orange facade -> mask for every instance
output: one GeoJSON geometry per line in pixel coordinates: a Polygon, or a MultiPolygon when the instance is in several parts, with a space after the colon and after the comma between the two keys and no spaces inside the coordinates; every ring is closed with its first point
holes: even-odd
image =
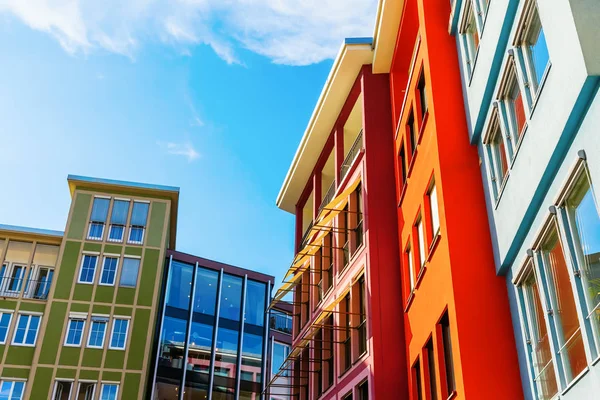
{"type": "Polygon", "coordinates": [[[404,4],[391,66],[390,82],[395,139],[399,237],[403,291],[404,324],[411,399],[518,399],[523,398],[505,280],[495,275],[494,263],[477,150],[468,141],[455,39],[447,33],[451,2],[435,0],[407,0],[404,4]]]}

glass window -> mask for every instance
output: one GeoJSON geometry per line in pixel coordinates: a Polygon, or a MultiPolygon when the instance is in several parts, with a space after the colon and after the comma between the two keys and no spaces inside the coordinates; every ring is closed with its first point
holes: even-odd
{"type": "Polygon", "coordinates": [[[411,159],[412,161],[412,156],[414,156],[417,146],[417,140],[418,142],[417,134],[417,130],[415,124],[414,112],[411,107],[411,110],[408,118],[406,127],[408,135],[409,144],[411,159]]]}
{"type": "Polygon", "coordinates": [[[170,270],[170,285],[167,292],[167,306],[189,311],[189,306],[191,293],[191,289],[193,270],[194,266],[173,260],[170,270]]]}
{"type": "Polygon", "coordinates": [[[98,257],[94,255],[84,254],[83,257],[80,272],[78,283],[93,283],[94,281],[95,271],[98,257]]]}
{"type": "Polygon", "coordinates": [[[242,380],[261,383],[261,375],[263,344],[263,339],[262,335],[253,334],[248,332],[244,332],[243,335],[242,358],[241,372],[246,375],[246,378],[242,380]]]}
{"type": "Polygon", "coordinates": [[[479,46],[480,38],[475,15],[471,1],[466,4],[465,15],[460,32],[463,44],[463,50],[465,54],[466,69],[470,78],[473,71],[476,57],[479,46]]]}
{"type": "MultiPolygon", "coordinates": [[[[290,352],[290,347],[289,345],[277,342],[273,342],[273,348],[272,371],[273,376],[278,373],[284,362],[288,356],[290,352]]],[[[284,376],[289,376],[288,371],[283,371],[281,375],[284,376]]]]}
{"type": "Polygon", "coordinates": [[[80,380],[78,391],[77,400],[93,400],[94,398],[96,384],[93,382],[81,382],[80,380]]]}
{"type": "Polygon", "coordinates": [[[87,347],[99,348],[103,347],[106,328],[108,322],[108,318],[104,317],[97,317],[93,316],[92,320],[89,334],[87,347]]]}
{"type": "Polygon", "coordinates": [[[136,258],[124,257],[123,262],[122,269],[119,286],[128,287],[136,287],[139,270],[140,263],[140,259],[136,258]]]}
{"type": "Polygon", "coordinates": [[[118,391],[119,385],[115,384],[102,384],[102,386],[100,400],[116,400],[117,398],[118,391]]]}
{"type": "Polygon", "coordinates": [[[521,286],[525,308],[523,313],[526,319],[526,325],[528,329],[526,336],[528,340],[530,355],[534,371],[534,381],[539,399],[549,400],[555,396],[558,391],[558,387],[553,365],[552,352],[547,327],[544,318],[545,312],[541,302],[539,289],[537,283],[534,271],[530,264],[531,270],[521,286]]]}
{"type": "Polygon", "coordinates": [[[215,315],[218,278],[219,272],[200,267],[198,267],[195,284],[194,312],[197,313],[213,316],[215,315]]]}
{"type": "Polygon", "coordinates": [[[422,122],[428,109],[428,102],[426,88],[426,84],[424,71],[422,71],[418,82],[417,86],[419,97],[419,101],[421,121],[422,122]]]}
{"type": "Polygon", "coordinates": [[[221,290],[221,294],[220,317],[235,321],[240,321],[241,305],[242,279],[228,274],[223,274],[223,281],[221,290]]]}
{"type": "Polygon", "coordinates": [[[41,317],[38,315],[20,314],[18,320],[12,344],[19,345],[34,346],[37,338],[38,330],[41,317]]]}
{"type": "Polygon", "coordinates": [[[422,381],[421,376],[420,361],[417,359],[413,366],[411,370],[413,387],[412,391],[413,393],[412,399],[423,400],[422,387],[422,381]]]}
{"type": "Polygon", "coordinates": [[[11,313],[4,312],[0,313],[0,344],[4,344],[6,341],[6,339],[10,325],[10,324],[12,317],[12,313],[11,313]]]}
{"type": "Polygon", "coordinates": [[[125,349],[127,338],[128,331],[129,319],[115,318],[113,321],[111,336],[110,347],[112,349],[125,349]]]}
{"type": "Polygon", "coordinates": [[[0,400],[21,400],[23,397],[25,386],[25,381],[2,380],[0,384],[0,400]]]}
{"type": "Polygon", "coordinates": [[[430,397],[431,400],[437,400],[436,374],[435,369],[435,356],[433,342],[431,336],[425,346],[426,354],[427,352],[428,376],[430,397]]]}
{"type": "Polygon", "coordinates": [[[342,337],[341,351],[343,352],[343,372],[350,368],[352,361],[351,348],[352,350],[351,322],[350,314],[351,312],[351,301],[350,296],[348,293],[344,298],[340,304],[340,313],[342,329],[341,333],[342,337]]]}
{"type": "Polygon", "coordinates": [[[550,61],[547,45],[536,2],[534,1],[531,20],[528,26],[528,30],[525,41],[524,47],[529,58],[531,65],[530,79],[534,83],[533,88],[534,92],[536,92],[540,86],[543,75],[550,61]]]}
{"type": "Polygon", "coordinates": [[[246,294],[245,317],[245,324],[250,324],[258,326],[264,326],[264,322],[266,307],[266,286],[264,283],[248,280],[247,283],[246,294]]]}
{"type": "Polygon", "coordinates": [[[426,262],[425,238],[425,236],[422,218],[420,217],[416,224],[417,237],[419,254],[419,264],[421,270],[426,262]]]}
{"type": "Polygon", "coordinates": [[[366,294],[365,279],[364,275],[359,278],[358,282],[359,304],[359,324],[357,328],[358,332],[359,345],[358,349],[359,357],[367,351],[367,330],[366,305],[365,298],[366,294]]]}
{"type": "MultiPolygon", "coordinates": [[[[588,175],[585,169],[578,178],[565,204],[571,235],[573,240],[577,263],[584,289],[584,295],[587,307],[586,315],[593,327],[597,342],[600,341],[600,217],[588,175]]],[[[599,342],[596,347],[600,347],[599,342]]]]}
{"type": "Polygon", "coordinates": [[[554,315],[553,320],[556,326],[557,337],[567,382],[571,382],[587,365],[583,340],[567,265],[555,225],[545,240],[541,250],[543,267],[548,284],[548,288],[554,315]]]}
{"type": "Polygon", "coordinates": [[[110,223],[111,223],[108,241],[122,242],[129,211],[130,202],[125,200],[114,200],[110,223]]]}
{"type": "Polygon", "coordinates": [[[181,319],[165,316],[163,323],[162,329],[159,362],[159,375],[171,376],[173,372],[167,372],[161,375],[161,369],[165,370],[172,369],[183,369],[183,363],[185,339],[187,331],[187,322],[181,319]]]}
{"type": "Polygon", "coordinates": [[[65,338],[65,345],[80,346],[82,340],[82,336],[85,324],[85,319],[79,319],[73,318],[69,320],[67,331],[67,334],[65,338]]]}
{"type": "Polygon", "coordinates": [[[13,295],[9,294],[9,296],[13,297],[17,296],[21,289],[24,276],[25,268],[24,266],[18,265],[13,263],[9,272],[9,277],[6,283],[6,287],[5,289],[9,292],[13,292],[13,295]]]}
{"type": "Polygon", "coordinates": [[[491,138],[489,144],[491,163],[491,177],[494,188],[494,192],[497,199],[500,193],[505,180],[508,175],[508,165],[506,144],[498,121],[496,117],[492,123],[493,124],[491,138]]]}
{"type": "Polygon", "coordinates": [[[453,356],[451,336],[449,322],[449,317],[447,311],[440,321],[440,325],[442,334],[445,370],[446,372],[445,381],[448,395],[457,390],[456,389],[453,356]]]}
{"type": "Polygon", "coordinates": [[[407,271],[409,279],[411,293],[414,290],[416,282],[416,281],[413,256],[412,251],[410,245],[409,245],[405,253],[405,264],[408,270],[407,271]]]}
{"type": "Polygon", "coordinates": [[[131,243],[135,243],[139,244],[143,243],[144,234],[148,213],[149,207],[149,203],[139,202],[134,202],[133,207],[131,219],[131,225],[128,242],[131,243]]]}
{"type": "Polygon", "coordinates": [[[25,291],[26,297],[30,297],[36,299],[47,299],[51,285],[54,272],[55,270],[43,267],[38,267],[35,271],[29,275],[35,279],[31,278],[27,280],[25,291]]]}
{"type": "Polygon", "coordinates": [[[438,233],[440,228],[439,213],[437,194],[437,189],[435,183],[433,183],[430,189],[428,196],[430,210],[431,216],[431,220],[432,236],[435,237],[438,233]]]}
{"type": "Polygon", "coordinates": [[[119,258],[115,257],[106,257],[105,256],[101,274],[100,284],[105,285],[114,285],[118,263],[119,258]]]}
{"type": "Polygon", "coordinates": [[[92,210],[90,218],[90,223],[88,235],[88,239],[102,240],[104,227],[107,218],[110,199],[95,197],[93,203],[92,210]]]}
{"type": "Polygon", "coordinates": [[[71,393],[73,382],[69,381],[55,381],[54,393],[52,399],[55,400],[71,400],[71,393]]]}
{"type": "Polygon", "coordinates": [[[405,153],[404,146],[402,146],[399,152],[399,161],[398,159],[399,164],[398,169],[399,167],[401,180],[399,187],[402,188],[405,184],[406,183],[407,167],[406,157],[405,153]]]}
{"type": "Polygon", "coordinates": [[[508,117],[508,123],[511,128],[511,136],[513,139],[513,143],[515,146],[523,132],[526,123],[525,104],[523,96],[517,80],[514,63],[511,63],[510,67],[511,71],[509,71],[509,82],[510,82],[506,91],[505,100],[507,105],[508,117]]]}
{"type": "Polygon", "coordinates": [[[291,334],[292,332],[292,318],[289,314],[282,312],[278,310],[272,309],[270,312],[270,328],[284,333],[291,334]]]}
{"type": "MultiPolygon", "coordinates": [[[[235,330],[226,328],[220,323],[217,334],[215,365],[219,366],[218,371],[215,366],[215,386],[213,390],[213,398],[219,398],[225,393],[233,395],[233,389],[235,386],[235,377],[237,373],[237,358],[239,334],[239,327],[235,330]]],[[[225,398],[234,398],[225,396],[225,398]]]]}
{"type": "Polygon", "coordinates": [[[358,388],[359,400],[369,400],[369,390],[368,381],[364,381],[363,383],[359,384],[358,388]]]}

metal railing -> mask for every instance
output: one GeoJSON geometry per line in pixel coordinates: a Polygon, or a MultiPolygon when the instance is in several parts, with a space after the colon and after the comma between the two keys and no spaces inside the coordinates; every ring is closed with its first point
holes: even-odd
{"type": "Polygon", "coordinates": [[[336,190],[336,184],[335,179],[331,184],[324,196],[321,203],[319,207],[319,214],[323,208],[330,202],[333,200],[336,190]]]}
{"type": "Polygon", "coordinates": [[[308,236],[314,224],[314,221],[311,221],[303,234],[301,241],[301,248],[306,243],[308,236]]]}
{"type": "Polygon", "coordinates": [[[269,320],[269,325],[271,329],[279,331],[284,333],[291,334],[292,332],[292,318],[288,315],[280,312],[272,311],[269,320]]]}
{"type": "Polygon", "coordinates": [[[349,151],[340,168],[340,180],[344,179],[351,167],[354,161],[362,149],[363,147],[363,130],[361,129],[349,151]]]}
{"type": "Polygon", "coordinates": [[[47,300],[53,278],[44,278],[40,280],[18,278],[8,277],[0,278],[0,297],[9,297],[16,298],[20,297],[34,299],[47,300]]]}

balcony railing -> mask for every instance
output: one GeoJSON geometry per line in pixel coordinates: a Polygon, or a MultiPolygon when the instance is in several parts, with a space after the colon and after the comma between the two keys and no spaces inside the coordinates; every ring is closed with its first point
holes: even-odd
{"type": "Polygon", "coordinates": [[[42,300],[47,300],[53,278],[43,278],[39,280],[5,277],[0,279],[0,297],[8,297],[17,298],[19,297],[42,300]]]}
{"type": "Polygon", "coordinates": [[[340,180],[344,179],[351,167],[354,161],[362,149],[363,147],[363,130],[361,129],[342,164],[340,170],[340,180]]]}
{"type": "Polygon", "coordinates": [[[292,319],[289,315],[273,311],[272,311],[269,319],[270,321],[270,328],[284,333],[291,334],[292,332],[292,319]]]}
{"type": "Polygon", "coordinates": [[[307,240],[309,232],[310,232],[312,227],[313,227],[314,221],[311,221],[310,223],[303,234],[301,242],[301,244],[303,247],[307,240]]]}
{"type": "Polygon", "coordinates": [[[336,188],[336,184],[335,179],[331,184],[324,196],[320,206],[319,207],[319,214],[323,208],[333,200],[335,194],[336,188]]]}

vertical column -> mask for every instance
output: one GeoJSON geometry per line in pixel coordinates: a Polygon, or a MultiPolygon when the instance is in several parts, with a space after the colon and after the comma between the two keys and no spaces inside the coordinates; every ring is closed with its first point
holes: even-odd
{"type": "MultiPolygon", "coordinates": [[[[266,385],[267,359],[269,354],[267,345],[268,343],[270,329],[269,322],[269,312],[265,309],[265,315],[263,323],[263,339],[264,337],[263,343],[262,366],[262,374],[261,385],[262,391],[263,393],[266,385]]],[[[268,281],[267,286],[267,290],[265,298],[268,300],[265,303],[267,308],[271,302],[271,285],[272,285],[271,281],[268,281]]],[[[263,400],[263,396],[261,392],[260,400],[263,400]]],[[[273,345],[271,343],[271,349],[273,349],[273,345]]],[[[273,340],[271,337],[271,341],[273,340]]]]}
{"type": "Polygon", "coordinates": [[[172,254],[169,258],[169,262],[166,271],[167,274],[165,296],[162,302],[162,312],[159,325],[158,345],[155,357],[155,361],[153,377],[151,394],[151,398],[154,398],[154,396],[158,366],[158,362],[160,357],[161,346],[160,345],[162,338],[162,327],[163,327],[166,308],[166,302],[168,298],[170,288],[171,274],[172,254]]]}
{"type": "Polygon", "coordinates": [[[212,395],[214,383],[214,368],[216,353],[216,348],[217,336],[219,324],[221,297],[222,284],[223,278],[223,268],[220,271],[217,288],[216,299],[217,302],[215,316],[215,323],[213,333],[211,350],[211,354],[209,375],[208,396],[208,400],[212,400],[212,395]]]}
{"type": "Polygon", "coordinates": [[[344,159],[344,130],[343,126],[338,125],[335,129],[334,136],[334,152],[335,166],[335,177],[336,187],[338,187],[340,183],[341,179],[341,167],[343,163],[344,159]]]}
{"type": "Polygon", "coordinates": [[[322,171],[318,169],[314,174],[312,178],[313,182],[313,220],[316,220],[317,216],[318,216],[319,208],[321,204],[322,196],[322,171]]]}
{"type": "Polygon", "coordinates": [[[240,328],[238,340],[238,354],[236,368],[235,391],[235,398],[239,398],[240,385],[241,375],[241,369],[243,353],[243,336],[245,321],[245,307],[246,303],[247,283],[247,273],[244,277],[241,296],[241,301],[240,328]]]}
{"type": "Polygon", "coordinates": [[[189,304],[189,311],[187,325],[187,331],[185,337],[183,363],[183,372],[182,381],[180,385],[179,395],[179,399],[182,400],[184,395],[187,369],[189,348],[189,338],[191,331],[193,316],[194,303],[196,284],[195,284],[198,268],[199,267],[198,262],[196,262],[194,270],[192,274],[191,289],[189,304]]]}

